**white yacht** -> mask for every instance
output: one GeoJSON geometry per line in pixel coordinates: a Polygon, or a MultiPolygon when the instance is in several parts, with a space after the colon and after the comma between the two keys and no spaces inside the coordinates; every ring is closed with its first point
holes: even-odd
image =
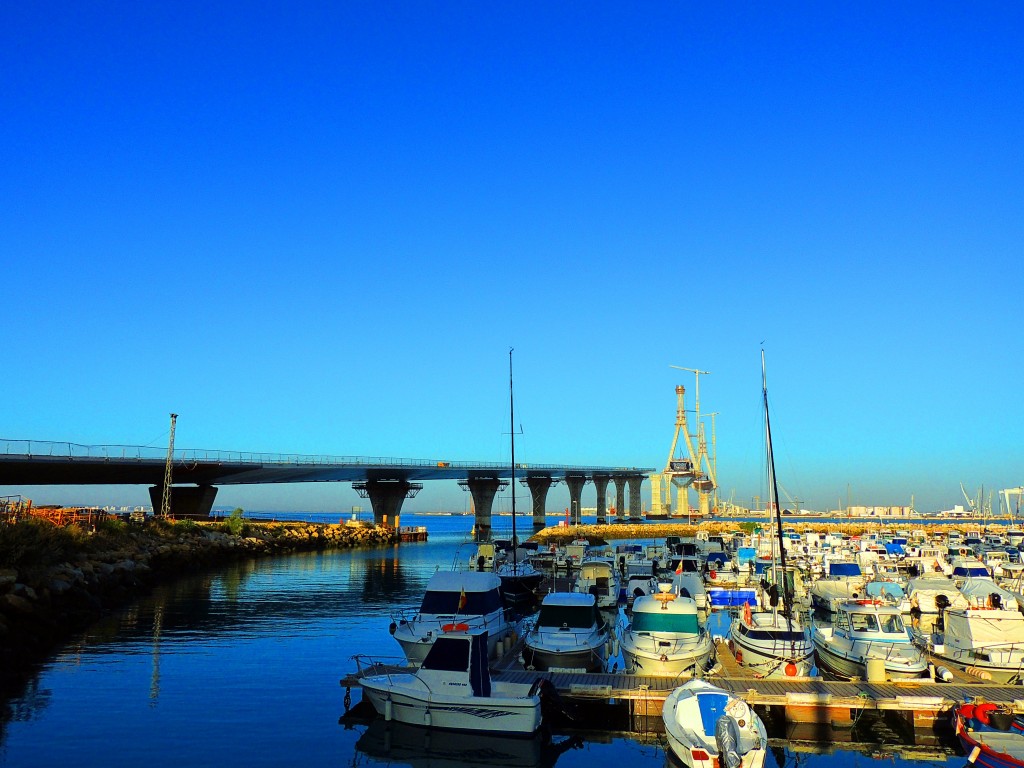
{"type": "Polygon", "coordinates": [[[591,593],[550,593],[543,598],[540,610],[526,634],[524,644],[523,657],[526,667],[540,670],[567,669],[590,671],[603,671],[610,641],[610,631],[596,604],[596,599],[591,593]]]}
{"type": "Polygon", "coordinates": [[[514,625],[506,616],[500,592],[501,581],[495,573],[470,571],[438,571],[431,576],[418,611],[412,615],[397,615],[393,617],[391,632],[410,663],[418,664],[423,661],[437,637],[456,628],[461,630],[486,629],[489,652],[492,656],[498,644],[513,631],[514,625]]]}
{"type": "Polygon", "coordinates": [[[914,644],[897,608],[883,605],[873,600],[860,600],[842,603],[835,609],[831,625],[811,622],[811,637],[820,667],[838,677],[867,679],[873,661],[883,664],[885,677],[892,680],[921,678],[927,674],[927,660],[914,644]]]}
{"type": "Polygon", "coordinates": [[[867,579],[858,563],[849,561],[837,561],[829,563],[827,576],[814,581],[809,590],[812,605],[815,610],[822,612],[829,613],[835,610],[837,606],[846,601],[863,597],[867,579]]]}
{"type": "Polygon", "coordinates": [[[618,604],[620,589],[619,573],[611,561],[603,558],[588,558],[581,562],[573,589],[575,592],[592,594],[596,598],[597,608],[615,609],[618,604]]]}
{"type": "Polygon", "coordinates": [[[787,618],[783,612],[765,610],[755,611],[747,603],[731,623],[729,635],[729,648],[740,664],[750,669],[760,678],[810,677],[815,669],[814,647],[808,630],[795,614],[787,618]]]}
{"type": "Polygon", "coordinates": [[[946,610],[942,621],[929,633],[914,632],[915,641],[925,650],[937,657],[981,678],[1004,684],[1020,683],[1024,674],[1024,617],[1014,605],[1007,607],[976,607],[946,610]]]}
{"type": "Polygon", "coordinates": [[[692,598],[680,597],[671,591],[671,584],[661,583],[655,595],[638,597],[633,604],[631,622],[623,633],[619,644],[627,673],[636,674],[677,676],[683,674],[698,676],[710,666],[714,651],[713,642],[705,627],[700,625],[698,608],[692,598]]]}
{"type": "Polygon", "coordinates": [[[536,684],[491,681],[488,667],[486,630],[478,629],[469,632],[459,631],[446,632],[434,642],[419,668],[394,672],[380,667],[369,667],[365,672],[360,668],[360,684],[366,697],[377,712],[387,720],[442,729],[528,734],[535,732],[541,724],[541,703],[536,684]]]}

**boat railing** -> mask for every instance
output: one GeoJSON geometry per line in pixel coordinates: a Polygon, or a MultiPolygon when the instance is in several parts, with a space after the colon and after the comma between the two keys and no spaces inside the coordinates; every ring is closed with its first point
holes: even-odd
{"type": "Polygon", "coordinates": [[[357,654],[352,657],[356,664],[357,668],[356,676],[361,678],[371,676],[406,674],[415,671],[417,667],[409,663],[406,658],[397,656],[372,656],[364,654],[357,654]]]}

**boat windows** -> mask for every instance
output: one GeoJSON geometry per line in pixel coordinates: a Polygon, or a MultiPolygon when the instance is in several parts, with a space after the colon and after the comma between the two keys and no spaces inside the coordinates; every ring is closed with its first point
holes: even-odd
{"type": "Polygon", "coordinates": [[[631,628],[633,632],[665,632],[699,634],[699,626],[696,614],[678,614],[663,612],[639,612],[634,614],[631,628]]]}
{"type": "Polygon", "coordinates": [[[420,614],[484,615],[503,609],[500,594],[497,588],[484,592],[426,591],[420,609],[420,614]],[[464,604],[460,607],[460,600],[464,594],[465,600],[464,604]]]}
{"type": "Polygon", "coordinates": [[[793,643],[802,643],[806,642],[806,636],[801,632],[792,632],[784,630],[761,630],[749,629],[744,625],[740,623],[740,632],[743,636],[753,640],[769,641],[793,643]]]}
{"type": "Polygon", "coordinates": [[[850,620],[853,631],[864,632],[879,632],[878,622],[874,614],[866,613],[855,613],[850,615],[850,620]]]}
{"type": "Polygon", "coordinates": [[[542,605],[537,622],[537,627],[553,628],[590,629],[597,623],[594,606],[542,605]]]}
{"type": "Polygon", "coordinates": [[[905,628],[900,616],[896,614],[890,614],[881,616],[881,624],[883,633],[896,634],[905,634],[905,628]]]}
{"type": "Polygon", "coordinates": [[[469,667],[470,643],[463,638],[451,638],[442,636],[436,639],[421,666],[426,669],[445,671],[456,671],[465,672],[469,667]]]}

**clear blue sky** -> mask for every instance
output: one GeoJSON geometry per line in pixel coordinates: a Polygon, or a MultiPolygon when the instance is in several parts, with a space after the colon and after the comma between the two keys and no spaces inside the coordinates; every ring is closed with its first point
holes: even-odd
{"type": "MultiPolygon", "coordinates": [[[[508,460],[507,349],[516,347],[517,460],[661,467],[672,439],[676,384],[693,385],[673,364],[712,371],[701,382],[702,411],[715,411],[721,493],[748,502],[762,487],[759,349],[766,346],[779,479],[811,509],[852,502],[947,509],[968,490],[1024,485],[1022,299],[1024,295],[1024,7],[1019,3],[513,3],[30,3],[0,7],[0,241],[5,299],[0,437],[165,446],[169,411],[179,412],[178,447],[492,461],[508,460]]],[[[218,503],[257,509],[345,509],[360,502],[347,484],[221,490],[218,503]]],[[[149,502],[145,488],[7,488],[44,502],[149,502]]],[[[452,483],[430,484],[405,510],[468,507],[467,495],[452,483]]],[[[550,497],[555,510],[567,504],[564,486],[550,497]]]]}

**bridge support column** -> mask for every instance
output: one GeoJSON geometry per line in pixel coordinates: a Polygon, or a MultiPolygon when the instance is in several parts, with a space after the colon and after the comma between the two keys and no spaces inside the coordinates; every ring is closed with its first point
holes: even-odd
{"type": "Polygon", "coordinates": [[[625,520],[627,516],[625,506],[625,495],[624,495],[627,478],[623,476],[615,475],[613,479],[616,489],[616,507],[617,517],[621,520],[625,520]]]}
{"type": "Polygon", "coordinates": [[[550,488],[556,481],[549,476],[529,476],[522,481],[530,489],[532,500],[532,521],[534,530],[539,530],[546,527],[546,497],[550,488]]]}
{"type": "Polygon", "coordinates": [[[607,516],[606,499],[607,487],[610,480],[610,475],[598,474],[594,474],[592,477],[596,490],[596,523],[600,525],[607,523],[607,516]]]}
{"type": "Polygon", "coordinates": [[[582,490],[587,481],[586,475],[566,474],[565,480],[570,492],[570,504],[571,524],[577,525],[581,524],[581,500],[582,490]]]}
{"type": "Polygon", "coordinates": [[[630,520],[638,521],[642,519],[641,508],[641,486],[644,479],[644,475],[634,475],[627,478],[630,493],[629,496],[629,516],[630,520]]]}
{"type": "Polygon", "coordinates": [[[411,483],[403,479],[369,479],[364,482],[355,482],[351,485],[361,498],[369,498],[374,517],[374,525],[392,527],[397,530],[400,526],[400,517],[401,509],[405,499],[414,497],[423,486],[419,483],[411,483]]]}
{"type": "Polygon", "coordinates": [[[474,528],[476,541],[486,541],[491,538],[492,526],[492,510],[493,500],[497,492],[504,489],[508,486],[508,481],[493,477],[471,477],[458,482],[461,486],[468,489],[472,496],[475,514],[474,528]]]}
{"type": "MultiPolygon", "coordinates": [[[[171,485],[170,507],[172,516],[179,519],[204,519],[209,518],[218,488],[206,485],[200,486],[177,486],[171,485]]],[[[156,512],[161,508],[163,493],[163,484],[148,488],[153,508],[156,512]]]]}

